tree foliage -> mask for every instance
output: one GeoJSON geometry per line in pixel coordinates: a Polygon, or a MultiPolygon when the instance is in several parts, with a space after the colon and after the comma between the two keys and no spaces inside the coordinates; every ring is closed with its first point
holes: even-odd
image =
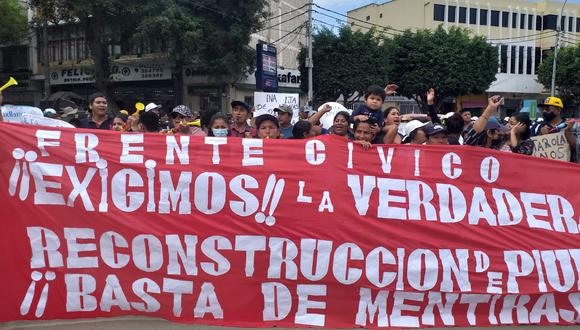
{"type": "Polygon", "coordinates": [[[448,33],[440,26],[436,31],[420,30],[416,32],[407,31],[404,33],[386,41],[389,50],[390,80],[399,85],[399,93],[404,96],[415,99],[422,108],[426,107],[426,92],[429,88],[433,88],[437,91],[436,109],[440,106],[444,98],[470,94],[479,94],[485,92],[494,80],[498,67],[497,48],[487,43],[484,38],[479,36],[471,37],[468,30],[450,26],[448,33]]]}
{"type": "MultiPolygon", "coordinates": [[[[356,100],[349,100],[355,95],[362,96],[369,85],[377,84],[384,86],[387,82],[388,65],[387,60],[387,50],[374,30],[365,33],[352,30],[347,26],[340,29],[337,35],[330,30],[325,28],[313,35],[313,88],[315,92],[314,99],[314,104],[320,104],[338,99],[342,95],[344,99],[344,103],[347,107],[356,100]]],[[[308,70],[305,65],[307,54],[307,49],[302,47],[299,57],[302,80],[301,88],[306,91],[308,87],[308,70]]]]}
{"type": "Polygon", "coordinates": [[[251,34],[255,32],[261,27],[261,23],[267,15],[265,8],[266,0],[228,1],[189,1],[171,0],[153,1],[149,0],[144,7],[144,16],[138,28],[137,38],[143,40],[152,38],[163,40],[168,44],[170,61],[174,64],[174,71],[178,82],[182,81],[181,74],[184,65],[194,65],[210,75],[219,75],[228,81],[233,81],[253,69],[255,62],[255,51],[249,44],[251,34]]]}
{"type": "Polygon", "coordinates": [[[38,13],[42,13],[50,20],[65,20],[82,26],[84,31],[95,67],[95,84],[97,89],[104,92],[113,100],[112,84],[110,77],[111,58],[109,52],[112,45],[120,45],[123,49],[130,48],[136,43],[159,42],[167,44],[169,58],[175,63],[175,80],[181,82],[182,66],[188,64],[195,64],[210,74],[220,74],[230,77],[237,77],[250,70],[255,60],[255,53],[249,45],[250,35],[258,29],[265,16],[265,0],[229,1],[189,0],[30,0],[31,5],[38,13]]]}
{"type": "Polygon", "coordinates": [[[16,44],[22,41],[26,36],[28,27],[27,24],[27,18],[25,10],[20,4],[18,0],[0,0],[0,43],[4,45],[16,44]]]}
{"type": "MultiPolygon", "coordinates": [[[[82,27],[94,64],[95,85],[96,89],[105,93],[109,99],[114,100],[113,85],[110,79],[111,65],[109,50],[112,45],[117,44],[127,36],[133,34],[137,26],[141,12],[141,1],[137,0],[30,0],[29,3],[37,15],[37,20],[47,20],[55,22],[62,21],[72,24],[78,24],[82,27]]],[[[114,102],[110,102],[111,106],[116,107],[114,102]]]]}
{"type": "MultiPolygon", "coordinates": [[[[563,98],[566,105],[572,102],[576,105],[580,105],[580,46],[576,46],[574,47],[566,47],[558,50],[556,72],[555,84],[558,90],[558,94],[563,98]]],[[[538,81],[549,89],[551,85],[554,54],[551,52],[541,64],[538,69],[538,81]]]]}

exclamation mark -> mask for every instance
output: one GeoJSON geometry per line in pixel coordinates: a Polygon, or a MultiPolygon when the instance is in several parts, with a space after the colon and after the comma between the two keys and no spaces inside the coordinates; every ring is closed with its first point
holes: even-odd
{"type": "Polygon", "coordinates": [[[285,184],[285,180],[281,179],[277,181],[275,176],[273,173],[268,179],[265,189],[262,203],[261,208],[261,212],[259,212],[255,215],[255,219],[257,223],[265,223],[269,226],[273,226],[275,224],[276,220],[273,215],[278,205],[282,195],[285,184]],[[265,215],[266,209],[269,203],[268,216],[265,215]]]}
{"type": "Polygon", "coordinates": [[[43,276],[41,272],[35,271],[31,272],[31,277],[32,281],[29,286],[27,290],[26,294],[22,302],[20,308],[20,312],[22,316],[27,315],[30,309],[35,293],[36,283],[41,280],[43,276]]]}
{"type": "Polygon", "coordinates": [[[21,169],[20,168],[20,160],[22,160],[23,159],[25,154],[23,150],[19,148],[15,148],[12,153],[13,158],[16,160],[15,164],[11,173],[9,180],[9,192],[10,196],[14,196],[16,194],[16,190],[21,169]]]}
{"type": "MultiPolygon", "coordinates": [[[[35,313],[36,318],[40,318],[44,313],[48,296],[49,284],[48,282],[44,285],[35,313]]],[[[56,275],[53,271],[48,271],[45,275],[46,280],[49,281],[49,282],[55,279],[56,275]]]]}
{"type": "MultiPolygon", "coordinates": [[[[28,169],[29,165],[25,162],[23,162],[23,174],[20,187],[19,196],[20,200],[23,201],[28,197],[30,180],[29,170],[28,169]]],[[[35,161],[37,159],[37,155],[35,151],[30,151],[25,154],[25,160],[30,163],[35,161]]]]}

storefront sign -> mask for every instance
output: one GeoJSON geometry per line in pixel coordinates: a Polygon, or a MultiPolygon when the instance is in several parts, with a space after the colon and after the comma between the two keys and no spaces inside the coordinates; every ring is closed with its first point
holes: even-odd
{"type": "MultiPolygon", "coordinates": [[[[171,69],[167,63],[133,63],[131,64],[115,64],[111,66],[111,80],[120,82],[135,81],[166,80],[172,79],[171,69]]],[[[89,83],[95,83],[93,67],[67,67],[58,69],[54,68],[51,72],[50,76],[52,85],[78,84],[89,83]]]]}

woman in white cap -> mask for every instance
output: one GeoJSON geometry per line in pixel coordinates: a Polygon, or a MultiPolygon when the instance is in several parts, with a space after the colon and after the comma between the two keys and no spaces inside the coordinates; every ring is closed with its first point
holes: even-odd
{"type": "Polygon", "coordinates": [[[423,127],[428,123],[423,123],[418,120],[413,120],[408,122],[404,128],[405,135],[402,140],[402,144],[422,144],[426,142],[426,136],[423,127]]]}

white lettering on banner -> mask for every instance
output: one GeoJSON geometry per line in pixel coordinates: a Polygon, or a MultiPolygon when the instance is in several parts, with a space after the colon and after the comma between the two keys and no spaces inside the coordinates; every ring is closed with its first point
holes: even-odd
{"type": "MultiPolygon", "coordinates": [[[[508,292],[518,294],[522,283],[537,283],[538,272],[531,251],[504,251],[507,274],[504,281],[503,272],[488,272],[489,282],[488,294],[472,294],[468,269],[473,267],[478,272],[484,272],[488,267],[481,252],[464,249],[450,250],[415,249],[403,254],[379,246],[366,254],[353,243],[344,243],[333,250],[332,241],[303,238],[298,245],[286,238],[238,235],[233,240],[220,236],[202,238],[192,235],[166,234],[165,238],[142,234],[128,239],[112,231],[97,233],[91,228],[63,228],[61,233],[42,227],[27,227],[32,255],[31,268],[65,268],[71,270],[100,267],[98,258],[113,269],[123,269],[131,263],[143,272],[164,272],[168,275],[198,275],[198,266],[206,275],[219,276],[226,274],[230,268],[229,256],[217,251],[235,250],[246,254],[245,271],[247,277],[255,277],[256,254],[270,254],[269,277],[296,281],[299,273],[305,280],[317,281],[332,275],[335,280],[348,285],[359,283],[365,278],[377,288],[384,287],[396,281],[396,277],[403,276],[405,283],[418,292],[373,290],[369,288],[358,288],[359,302],[353,321],[360,326],[434,326],[439,318],[447,327],[457,325],[454,307],[461,303],[467,305],[467,319],[470,325],[479,324],[478,317],[483,317],[482,309],[489,310],[491,324],[517,324],[538,323],[544,318],[553,324],[563,318],[571,322],[575,316],[573,311],[557,310],[553,292],[536,296],[510,294],[502,296],[491,296],[507,285],[508,292]],[[403,272],[385,271],[383,265],[395,266],[403,264],[403,272]],[[362,269],[351,266],[356,260],[366,265],[362,269]],[[213,261],[209,262],[200,261],[198,255],[213,261]],[[293,261],[300,257],[300,267],[293,261]],[[282,265],[286,266],[286,273],[282,273],[282,265]],[[331,261],[334,272],[329,272],[331,261]]],[[[159,297],[169,294],[173,299],[173,316],[183,315],[184,295],[194,295],[194,318],[209,317],[222,320],[224,313],[215,286],[210,282],[195,283],[188,281],[166,278],[159,282],[146,277],[123,282],[114,274],[108,274],[101,284],[90,274],[65,274],[67,312],[110,311],[114,309],[154,312],[161,308],[159,297]]],[[[280,321],[289,317],[293,309],[293,301],[297,303],[293,319],[295,324],[324,326],[326,322],[326,303],[327,285],[301,284],[291,287],[281,283],[271,282],[260,284],[264,300],[263,321],[280,321]]],[[[580,263],[580,249],[570,250],[543,250],[539,253],[549,288],[561,292],[568,292],[578,287],[580,263]]],[[[580,294],[570,293],[569,302],[580,312],[580,294]]]]}
{"type": "MultiPolygon", "coordinates": [[[[194,178],[193,173],[184,171],[177,173],[157,169],[154,160],[145,161],[147,177],[132,169],[122,169],[110,174],[101,158],[96,163],[102,181],[94,180],[95,169],[90,169],[81,181],[74,166],[67,166],[65,172],[62,165],[37,162],[35,152],[27,152],[25,161],[29,162],[30,174],[35,187],[34,200],[35,205],[65,205],[75,207],[74,201],[80,196],[85,210],[95,211],[88,192],[91,186],[100,184],[101,198],[98,212],[106,212],[108,179],[111,174],[111,199],[115,207],[122,212],[135,212],[146,204],[148,212],[190,214],[196,211],[209,215],[223,212],[226,207],[239,216],[246,217],[258,212],[266,213],[266,206],[270,204],[270,213],[275,211],[286,187],[283,179],[268,180],[275,187],[274,202],[270,203],[272,195],[265,195],[260,206],[259,189],[264,184],[247,175],[235,177],[228,182],[220,173],[204,172],[194,178]],[[159,196],[154,191],[158,183],[161,188],[159,196]],[[66,193],[68,197],[68,203],[64,202],[66,193]]],[[[551,231],[576,234],[580,232],[573,205],[563,196],[522,192],[517,195],[505,189],[473,187],[472,194],[467,194],[454,185],[438,183],[433,186],[422,181],[384,178],[369,176],[362,177],[349,174],[347,179],[356,209],[361,216],[366,216],[369,212],[371,196],[378,193],[378,203],[375,210],[378,219],[391,220],[407,220],[438,221],[444,223],[453,223],[464,221],[471,225],[508,226],[520,225],[523,219],[528,227],[551,231]]],[[[129,150],[142,151],[142,147],[131,146],[131,142],[125,138],[125,147],[121,162],[139,163],[143,161],[143,155],[131,154],[129,150]]],[[[250,157],[251,154],[261,154],[263,150],[251,150],[250,144],[257,140],[244,140],[246,151],[245,166],[252,166],[263,163],[263,158],[250,157]]],[[[334,213],[334,205],[329,191],[323,191],[320,196],[319,213],[334,213]]],[[[22,177],[20,196],[21,200],[28,198],[29,183],[24,181],[28,176],[26,171],[22,177]]],[[[299,185],[298,202],[311,203],[310,196],[304,195],[305,184],[299,185]]],[[[132,135],[131,141],[142,141],[142,135],[132,135]]],[[[10,191],[15,191],[17,182],[10,180],[10,191]]],[[[83,160],[91,160],[90,152],[83,160]]],[[[20,169],[18,161],[13,172],[20,169]]]]}

